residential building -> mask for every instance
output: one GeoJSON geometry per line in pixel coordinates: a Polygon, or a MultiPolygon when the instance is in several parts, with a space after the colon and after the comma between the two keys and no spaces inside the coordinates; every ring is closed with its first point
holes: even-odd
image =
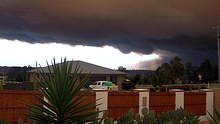
{"type": "MultiPolygon", "coordinates": [[[[119,85],[119,89],[121,86],[121,84],[124,80],[124,76],[125,78],[126,73],[114,70],[100,66],[93,64],[81,61],[70,61],[68,62],[73,64],[72,70],[73,72],[75,67],[76,68],[77,64],[82,70],[80,77],[77,82],[79,83],[86,75],[90,73],[91,74],[90,79],[87,85],[87,86],[92,83],[96,81],[106,80],[107,81],[111,81],[116,84],[119,85]]],[[[27,80],[30,82],[34,82],[36,77],[40,78],[38,73],[40,69],[41,68],[37,68],[32,70],[31,70],[27,72],[27,80]]],[[[48,67],[44,67],[42,68],[45,73],[49,73],[48,67]]]]}

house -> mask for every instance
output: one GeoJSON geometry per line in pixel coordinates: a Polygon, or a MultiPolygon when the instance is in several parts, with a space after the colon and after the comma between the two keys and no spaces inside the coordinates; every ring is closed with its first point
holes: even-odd
{"type": "MultiPolygon", "coordinates": [[[[100,66],[93,64],[81,61],[70,61],[68,62],[73,64],[73,68],[72,71],[74,71],[75,66],[76,68],[77,63],[78,65],[82,70],[80,77],[80,79],[78,79],[78,83],[79,82],[89,73],[91,74],[90,79],[87,85],[87,86],[92,83],[96,81],[104,80],[109,81],[111,81],[116,84],[119,85],[119,89],[121,86],[121,84],[124,80],[124,76],[125,78],[126,73],[114,70],[100,66]]],[[[33,82],[35,81],[35,77],[39,77],[38,73],[40,68],[36,68],[36,69],[31,70],[27,72],[27,79],[29,82],[33,82]]],[[[49,73],[48,67],[43,67],[43,71],[46,73],[49,73]]]]}

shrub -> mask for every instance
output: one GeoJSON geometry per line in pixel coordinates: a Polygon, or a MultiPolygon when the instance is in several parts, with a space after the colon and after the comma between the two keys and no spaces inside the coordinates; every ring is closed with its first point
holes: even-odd
{"type": "Polygon", "coordinates": [[[1,119],[3,120],[0,120],[0,124],[8,124],[8,123],[5,119],[1,119]]]}
{"type": "Polygon", "coordinates": [[[135,89],[135,84],[131,82],[123,82],[122,85],[122,89],[124,90],[128,90],[135,89]]]}
{"type": "MultiPolygon", "coordinates": [[[[142,111],[142,115],[136,114],[136,120],[134,120],[134,113],[133,109],[129,110],[129,112],[124,114],[120,117],[118,118],[117,123],[118,124],[198,124],[200,120],[199,121],[199,116],[196,116],[191,113],[187,112],[182,108],[178,108],[177,110],[173,110],[167,111],[162,112],[160,116],[156,117],[154,111],[150,111],[146,108],[143,108],[142,111]]],[[[104,123],[107,124],[113,124],[113,122],[111,123],[104,123]]]]}

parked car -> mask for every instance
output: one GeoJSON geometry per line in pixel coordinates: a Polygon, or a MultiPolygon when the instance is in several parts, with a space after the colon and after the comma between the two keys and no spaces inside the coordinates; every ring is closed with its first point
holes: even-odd
{"type": "Polygon", "coordinates": [[[90,84],[89,87],[91,89],[100,89],[112,91],[118,91],[118,86],[113,83],[110,81],[98,81],[94,82],[91,86],[90,84]]]}

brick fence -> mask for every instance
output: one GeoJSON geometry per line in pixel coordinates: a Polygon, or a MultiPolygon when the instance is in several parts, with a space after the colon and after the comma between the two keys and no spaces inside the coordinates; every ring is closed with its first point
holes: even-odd
{"type": "MultiPolygon", "coordinates": [[[[100,110],[108,110],[109,114],[109,117],[116,119],[120,116],[125,113],[130,109],[133,108],[135,113],[141,113],[142,107],[146,107],[150,110],[155,110],[156,114],[160,114],[163,110],[174,110],[181,107],[188,111],[200,116],[201,121],[207,121],[206,116],[208,116],[207,111],[213,114],[213,91],[188,92],[181,91],[161,92],[150,92],[147,90],[139,90],[127,92],[110,92],[103,90],[98,91],[91,91],[90,94],[91,97],[86,102],[101,99],[96,102],[103,103],[96,107],[100,110]]],[[[0,119],[6,119],[10,123],[17,123],[17,121],[20,117],[23,121],[27,122],[27,119],[25,115],[26,112],[24,106],[21,102],[31,101],[32,102],[36,102],[33,96],[33,94],[43,97],[40,93],[35,91],[17,90],[0,90],[0,119]]]]}

